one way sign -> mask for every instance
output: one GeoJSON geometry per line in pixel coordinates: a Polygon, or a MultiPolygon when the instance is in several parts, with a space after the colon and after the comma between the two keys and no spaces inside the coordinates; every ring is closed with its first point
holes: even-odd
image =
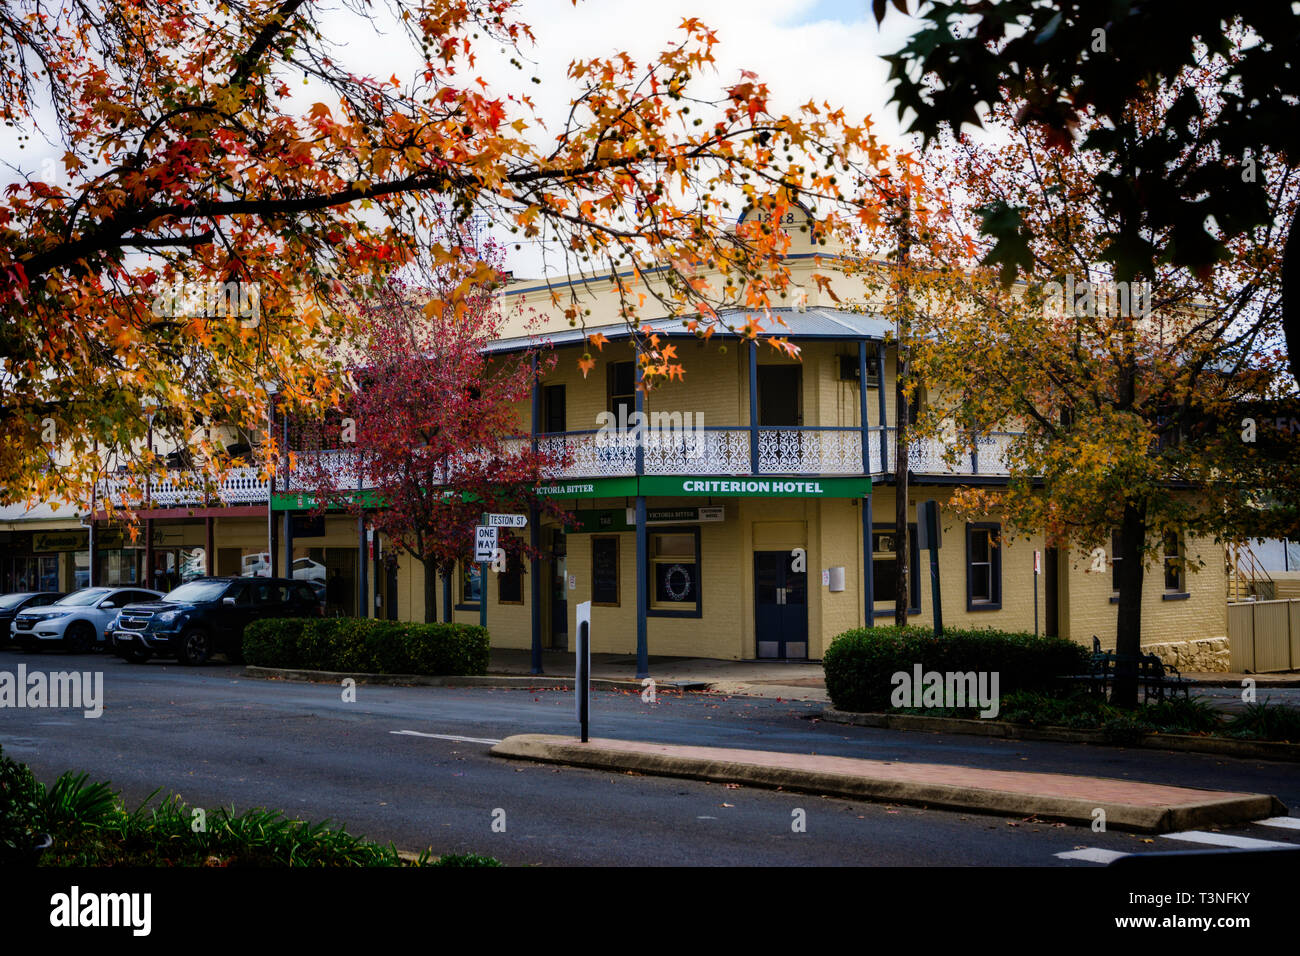
{"type": "Polygon", "coordinates": [[[479,563],[491,562],[497,543],[498,528],[481,525],[475,527],[475,561],[479,563]]]}

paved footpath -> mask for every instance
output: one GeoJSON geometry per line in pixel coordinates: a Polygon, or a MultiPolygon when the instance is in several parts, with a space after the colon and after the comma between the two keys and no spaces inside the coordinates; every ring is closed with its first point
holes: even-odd
{"type": "Polygon", "coordinates": [[[1287,814],[1287,807],[1271,795],[1199,789],[1093,776],[984,769],[932,763],[887,761],[824,755],[599,739],[582,742],[574,737],[523,733],[505,739],[491,748],[496,756],[608,770],[744,784],[944,808],[1037,817],[1089,824],[1103,811],[1106,826],[1159,834],[1191,827],[1243,823],[1287,814]]]}

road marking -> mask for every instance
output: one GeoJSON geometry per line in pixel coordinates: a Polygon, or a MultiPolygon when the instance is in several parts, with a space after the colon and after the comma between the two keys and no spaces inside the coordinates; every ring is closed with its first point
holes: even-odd
{"type": "Polygon", "coordinates": [[[1202,831],[1186,831],[1177,833],[1161,834],[1164,838],[1211,845],[1249,849],[1282,848],[1294,848],[1296,844],[1283,842],[1264,840],[1221,833],[1214,833],[1202,831]]]}
{"type": "Polygon", "coordinates": [[[1260,825],[1270,826],[1289,829],[1300,829],[1300,817],[1274,817],[1261,820],[1255,822],[1260,825]]]}
{"type": "Polygon", "coordinates": [[[418,736],[427,738],[442,739],[451,741],[493,745],[503,742],[499,739],[479,738],[455,735],[425,733],[409,730],[396,730],[389,733],[400,735],[418,736]]]}
{"type": "Polygon", "coordinates": [[[1108,864],[1118,858],[1129,855],[1127,853],[1099,848],[1086,848],[1079,850],[1057,853],[1053,855],[1059,859],[1072,860],[1078,860],[1102,864],[1108,864]]]}

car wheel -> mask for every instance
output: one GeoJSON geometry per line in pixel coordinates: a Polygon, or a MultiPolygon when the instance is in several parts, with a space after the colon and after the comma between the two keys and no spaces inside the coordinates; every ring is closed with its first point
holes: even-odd
{"type": "Polygon", "coordinates": [[[79,621],[69,625],[65,633],[64,643],[67,650],[72,653],[80,654],[89,651],[94,642],[95,634],[93,627],[88,623],[79,621]]]}
{"type": "Polygon", "coordinates": [[[181,635],[177,656],[180,662],[186,665],[195,666],[205,663],[212,654],[212,640],[207,632],[199,628],[190,628],[181,635]]]}

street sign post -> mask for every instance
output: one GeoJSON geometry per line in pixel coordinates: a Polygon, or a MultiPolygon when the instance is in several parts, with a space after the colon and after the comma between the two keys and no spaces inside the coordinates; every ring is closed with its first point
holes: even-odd
{"type": "Polygon", "coordinates": [[[1038,577],[1041,573],[1041,553],[1038,549],[1033,552],[1033,593],[1034,615],[1034,636],[1038,637],[1038,577]]]}
{"type": "Polygon", "coordinates": [[[943,635],[942,608],[940,594],[940,572],[937,552],[941,545],[941,524],[939,518],[938,502],[932,498],[921,502],[917,508],[918,546],[929,551],[930,572],[932,593],[933,624],[935,636],[943,635]]]}
{"type": "Polygon", "coordinates": [[[577,641],[575,660],[575,692],[577,715],[580,726],[582,743],[588,742],[589,697],[590,685],[590,627],[591,601],[586,601],[576,605],[577,641]]]}
{"type": "Polygon", "coordinates": [[[497,546],[498,528],[478,525],[475,530],[474,548],[476,561],[479,568],[479,625],[486,630],[487,624],[487,580],[488,564],[492,559],[497,546]]]}

